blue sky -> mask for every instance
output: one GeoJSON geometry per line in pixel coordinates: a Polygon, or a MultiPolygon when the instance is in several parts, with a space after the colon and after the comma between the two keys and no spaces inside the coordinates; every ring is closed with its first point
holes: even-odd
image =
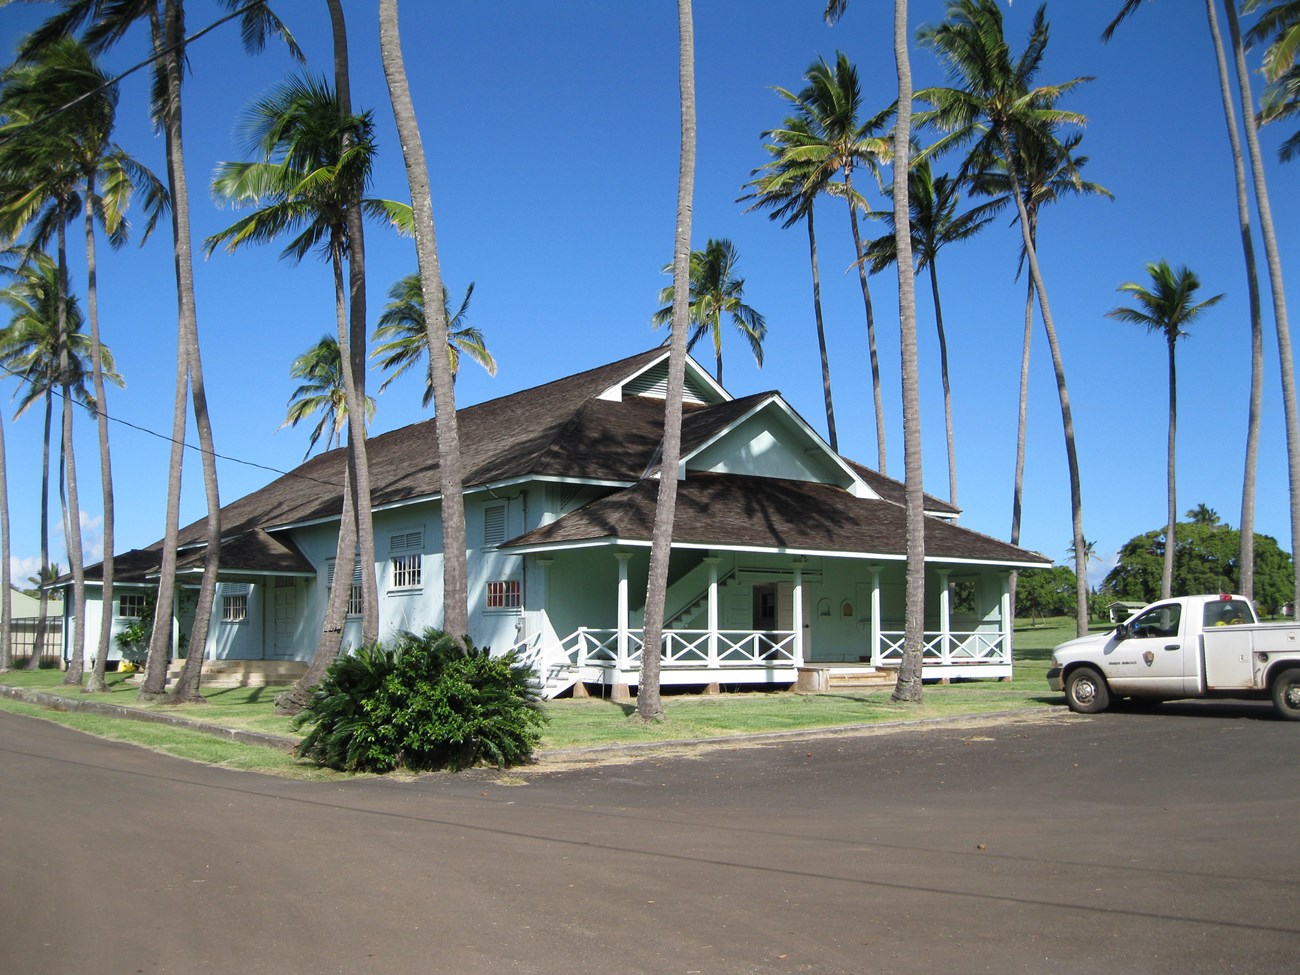
{"type": "MultiPolygon", "coordinates": [[[[486,400],[640,351],[662,339],[649,325],[672,246],[678,146],[675,4],[597,2],[406,3],[402,4],[403,45],[431,172],[442,272],[454,295],[476,282],[470,320],[483,330],[501,368],[495,379],[466,363],[457,387],[460,406],[486,400]]],[[[1179,346],[1179,510],[1206,503],[1233,525],[1239,523],[1249,368],[1245,289],[1225,128],[1203,8],[1171,0],[1146,4],[1107,46],[1098,37],[1119,2],[1049,4],[1052,38],[1039,82],[1095,76],[1062,104],[1086,115],[1087,177],[1112,190],[1115,200],[1067,200],[1042,216],[1040,253],[1071,392],[1081,462],[1085,533],[1106,561],[1092,570],[1095,585],[1126,539],[1164,524],[1167,387],[1164,339],[1105,317],[1123,281],[1144,280],[1147,260],[1187,264],[1201,276],[1205,295],[1227,293],[1179,346]]],[[[736,395],[777,388],[816,429],[825,432],[805,232],[775,224],[735,202],[751,170],[765,162],[761,132],[781,124],[786,107],[771,86],[798,89],[810,63],[843,49],[860,69],[866,110],[874,112],[894,99],[891,4],[857,1],[834,29],[821,22],[821,0],[696,1],[698,137],[693,244],[730,237],[739,251],[747,301],[767,317],[766,365],[759,371],[737,335],[724,339],[725,384],[736,395]]],[[[200,332],[218,452],[242,459],[219,466],[221,498],[228,503],[300,462],[307,430],[282,430],[292,359],[334,327],[329,267],[313,258],[296,267],[278,259],[278,246],[215,255],[195,268],[200,332]]],[[[1015,278],[1019,235],[1007,214],[971,242],[941,254],[939,268],[952,378],[961,524],[1004,539],[1009,534],[1024,284],[1015,278]]],[[[170,428],[176,320],[169,237],[165,230],[143,246],[99,255],[101,323],[129,387],[108,394],[111,414],[161,432],[170,428]]],[[[213,204],[206,187],[218,161],[245,158],[235,125],[240,110],[296,68],[279,48],[250,58],[229,25],[194,45],[185,96],[185,133],[196,245],[238,216],[213,204]]],[[[817,210],[822,283],[841,451],[873,465],[876,455],[864,321],[845,206],[828,200],[817,210]]],[[[1023,545],[1062,561],[1072,536],[1060,410],[1045,338],[1035,327],[1023,545]]],[[[162,535],[169,445],[127,426],[113,426],[118,551],[149,544],[162,535]]],[[[408,193],[378,57],[374,4],[348,1],[355,107],[374,109],[381,151],[372,195],[406,200],[408,193]]],[[[20,581],[38,564],[40,417],[36,410],[15,423],[5,408],[14,562],[20,581]]],[[[1256,527],[1290,549],[1284,437],[1276,342],[1269,332],[1256,527]]],[[[947,471],[935,331],[928,285],[917,283],[926,490],[947,497],[947,471]]],[[[889,474],[901,478],[903,457],[896,292],[892,272],[871,280],[884,378],[889,474]]],[[[416,268],[413,244],[376,225],[367,236],[371,319],[380,314],[389,285],[416,268]]],[[[164,148],[148,124],[143,72],[122,84],[118,142],[161,174],[164,148]]],[[[1287,132],[1265,131],[1263,139],[1284,265],[1298,257],[1293,209],[1300,164],[1279,165],[1275,149],[1287,132]]],[[[277,6],[308,54],[310,72],[332,71],[325,4],[281,2],[277,6]]],[[[101,517],[93,424],[80,414],[77,444],[88,555],[98,558],[101,517]]],[[[376,433],[422,419],[419,379],[411,374],[379,397],[376,433]]],[[[49,11],[42,3],[0,8],[0,42],[6,50],[49,11]]],[[[186,461],[182,523],[205,513],[198,455],[186,461]]],[[[1034,4],[1004,7],[1011,46],[1022,47],[1034,4]]],[[[120,71],[144,54],[147,38],[136,31],[106,61],[120,71]]],[[[945,80],[932,53],[913,48],[916,87],[945,80]]],[[[192,31],[219,15],[212,0],[190,0],[187,17],[192,31]]],[[[913,0],[912,27],[942,19],[942,2],[913,0]]],[[[66,565],[54,500],[52,557],[66,565]]],[[[85,274],[74,253],[73,283],[85,274]]]]}

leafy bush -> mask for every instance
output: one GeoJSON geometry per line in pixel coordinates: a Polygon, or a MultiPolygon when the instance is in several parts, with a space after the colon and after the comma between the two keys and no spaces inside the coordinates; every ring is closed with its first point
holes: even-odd
{"type": "Polygon", "coordinates": [[[513,653],[498,657],[470,644],[463,649],[450,635],[431,628],[421,634],[403,633],[389,644],[370,644],[336,660],[314,693],[313,700],[295,720],[295,727],[312,724],[297,753],[329,767],[350,771],[387,772],[401,767],[417,771],[445,768],[460,769],[483,761],[500,767],[527,761],[540,739],[540,726],[547,720],[530,685],[531,671],[519,665],[513,653]]]}

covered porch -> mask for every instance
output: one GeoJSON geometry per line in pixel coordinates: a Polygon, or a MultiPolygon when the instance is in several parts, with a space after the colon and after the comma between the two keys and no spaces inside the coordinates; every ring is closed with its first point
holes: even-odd
{"type": "MultiPolygon", "coordinates": [[[[741,685],[795,686],[809,691],[826,690],[838,679],[890,672],[900,664],[904,648],[903,603],[905,565],[901,560],[684,548],[673,553],[660,654],[662,685],[716,688],[741,685]]],[[[588,692],[624,696],[637,684],[646,638],[642,619],[649,547],[618,546],[559,551],[529,556],[535,598],[525,613],[527,636],[513,648],[538,672],[545,696],[588,692]]],[[[1012,672],[1012,621],[1009,586],[1010,568],[936,560],[927,566],[926,626],[923,677],[928,680],[963,678],[1009,679],[1012,672]]]]}

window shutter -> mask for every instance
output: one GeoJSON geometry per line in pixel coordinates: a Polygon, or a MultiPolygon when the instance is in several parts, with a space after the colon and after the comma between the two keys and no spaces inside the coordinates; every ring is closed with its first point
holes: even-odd
{"type": "Polygon", "coordinates": [[[484,546],[489,547],[494,547],[504,542],[506,534],[506,505],[495,505],[484,509],[484,546]]]}

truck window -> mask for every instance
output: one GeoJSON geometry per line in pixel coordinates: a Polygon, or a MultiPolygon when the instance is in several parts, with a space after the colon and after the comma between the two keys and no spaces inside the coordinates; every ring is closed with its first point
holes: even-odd
{"type": "Polygon", "coordinates": [[[1221,600],[1213,602],[1207,602],[1204,607],[1203,627],[1207,628],[1215,626],[1235,625],[1255,622],[1255,617],[1248,603],[1243,600],[1221,600]]]}
{"type": "Polygon", "coordinates": [[[1130,624],[1129,629],[1131,636],[1139,638],[1174,638],[1178,636],[1181,613],[1181,605],[1174,603],[1152,607],[1141,614],[1130,624]]]}

